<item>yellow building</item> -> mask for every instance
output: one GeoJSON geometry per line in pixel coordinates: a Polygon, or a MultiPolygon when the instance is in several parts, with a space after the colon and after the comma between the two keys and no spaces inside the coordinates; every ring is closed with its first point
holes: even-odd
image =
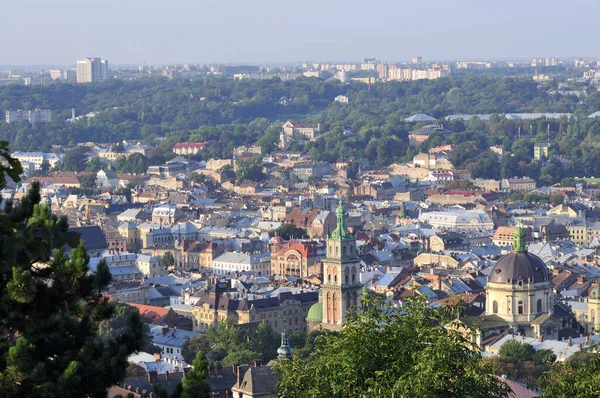
{"type": "Polygon", "coordinates": [[[211,287],[208,293],[204,295],[197,301],[192,310],[194,318],[194,331],[205,333],[212,328],[216,328],[220,322],[228,322],[234,325],[257,325],[265,321],[275,332],[280,333],[284,331],[307,331],[306,317],[311,306],[319,301],[317,292],[303,292],[294,294],[290,292],[282,292],[277,297],[257,298],[250,296],[242,298],[235,298],[233,293],[226,293],[226,287],[217,283],[211,287]]]}

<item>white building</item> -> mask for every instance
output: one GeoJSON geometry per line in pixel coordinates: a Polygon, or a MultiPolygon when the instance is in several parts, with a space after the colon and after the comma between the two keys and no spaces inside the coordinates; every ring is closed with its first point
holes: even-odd
{"type": "Polygon", "coordinates": [[[77,83],[81,83],[98,82],[106,80],[108,77],[108,61],[97,58],[86,58],[81,61],[77,61],[77,83]]]}
{"type": "Polygon", "coordinates": [[[152,342],[161,349],[161,354],[167,357],[176,359],[182,362],[183,358],[181,352],[183,344],[189,339],[201,336],[201,333],[187,331],[169,327],[165,325],[166,326],[155,326],[150,329],[150,332],[152,336],[152,342]]]}
{"type": "Polygon", "coordinates": [[[339,95],[335,97],[334,101],[337,102],[344,104],[348,104],[349,102],[349,100],[347,96],[339,95]]]}
{"type": "Polygon", "coordinates": [[[460,211],[438,211],[421,213],[419,216],[419,221],[428,223],[434,227],[441,229],[453,230],[457,231],[464,230],[493,230],[494,226],[493,222],[488,214],[484,211],[472,210],[471,211],[464,210],[460,211]]]}
{"type": "Polygon", "coordinates": [[[236,252],[228,252],[221,255],[213,260],[213,272],[219,275],[223,275],[231,273],[251,272],[257,275],[270,275],[271,261],[271,253],[261,253],[251,254],[236,252]]]}
{"type": "Polygon", "coordinates": [[[43,162],[46,159],[49,163],[51,169],[62,159],[61,155],[52,153],[36,152],[24,152],[16,151],[11,154],[11,157],[16,158],[24,167],[26,169],[25,165],[29,164],[33,164],[35,170],[40,170],[43,162]]]}
{"type": "Polygon", "coordinates": [[[31,123],[46,122],[51,122],[51,110],[47,109],[36,109],[34,110],[7,110],[5,113],[5,119],[7,123],[10,123],[22,121],[27,121],[31,123]]]}

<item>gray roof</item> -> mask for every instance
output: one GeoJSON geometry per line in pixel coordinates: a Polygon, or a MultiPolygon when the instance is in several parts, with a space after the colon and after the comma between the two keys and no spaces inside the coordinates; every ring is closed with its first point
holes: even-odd
{"type": "Polygon", "coordinates": [[[425,114],[416,114],[412,116],[405,119],[406,122],[414,122],[431,121],[435,121],[436,119],[425,114]]]}
{"type": "Polygon", "coordinates": [[[83,242],[85,247],[87,251],[94,250],[102,250],[108,247],[107,241],[102,230],[99,226],[88,226],[84,227],[76,227],[68,229],[72,232],[76,232],[80,234],[80,238],[83,242]]]}

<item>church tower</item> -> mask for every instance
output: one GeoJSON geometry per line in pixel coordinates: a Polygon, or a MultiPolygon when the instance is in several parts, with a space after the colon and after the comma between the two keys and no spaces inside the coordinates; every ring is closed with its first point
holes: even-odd
{"type": "Polygon", "coordinates": [[[323,302],[322,315],[322,327],[331,330],[340,330],[346,318],[347,312],[350,308],[360,306],[361,284],[359,280],[360,261],[357,255],[356,240],[346,229],[344,221],[345,216],[342,199],[340,196],[339,205],[336,210],[337,222],[336,228],[327,239],[327,249],[326,258],[322,259],[324,281],[322,287],[323,302]]]}

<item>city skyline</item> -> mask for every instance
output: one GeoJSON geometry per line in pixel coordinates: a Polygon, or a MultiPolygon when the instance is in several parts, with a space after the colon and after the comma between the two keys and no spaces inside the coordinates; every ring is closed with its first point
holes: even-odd
{"type": "Polygon", "coordinates": [[[270,0],[264,0],[257,4],[238,1],[197,3],[186,0],[168,8],[162,2],[133,0],[124,5],[114,0],[107,0],[100,10],[73,0],[61,0],[48,4],[39,0],[27,0],[21,3],[5,5],[7,14],[18,14],[24,5],[31,9],[30,23],[25,25],[17,18],[7,20],[0,28],[0,44],[4,50],[2,65],[75,65],[77,60],[90,56],[99,56],[111,60],[112,65],[125,64],[226,63],[241,64],[295,63],[309,60],[345,62],[371,56],[386,61],[402,61],[418,54],[426,60],[523,60],[534,57],[595,57],[593,44],[595,16],[600,9],[600,4],[577,0],[566,4],[557,0],[522,2],[510,0],[501,4],[483,4],[472,0],[428,3],[427,9],[417,4],[399,4],[387,1],[378,3],[376,9],[366,10],[363,3],[331,1],[324,5],[314,0],[308,0],[300,7],[293,7],[270,0]]]}

